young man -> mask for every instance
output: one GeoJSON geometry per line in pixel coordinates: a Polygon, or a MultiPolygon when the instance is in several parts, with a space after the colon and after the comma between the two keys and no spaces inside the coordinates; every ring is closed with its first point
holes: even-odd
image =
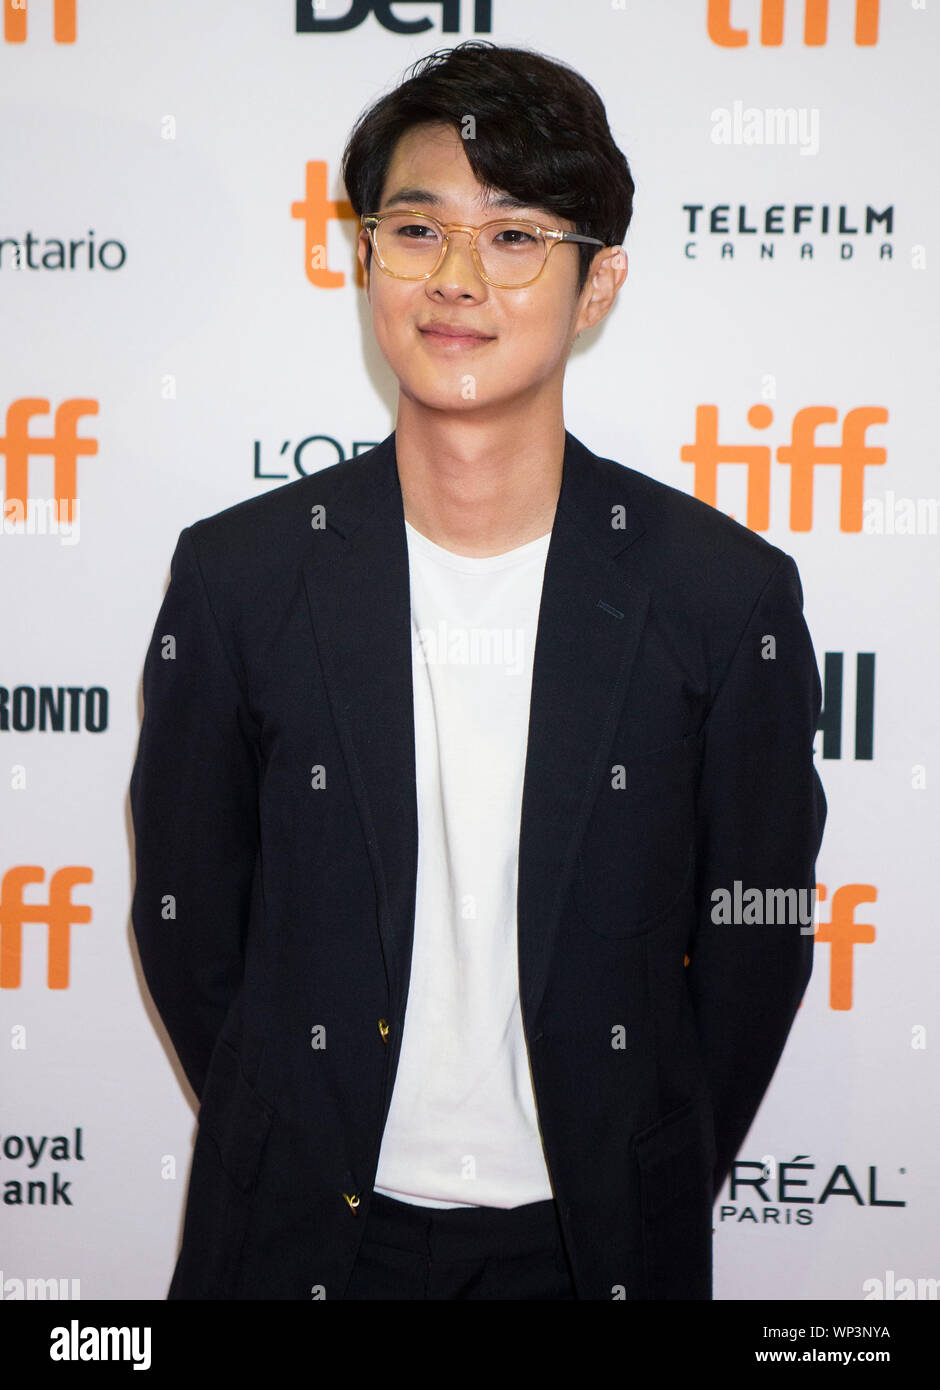
{"type": "Polygon", "coordinates": [[[827,806],[812,758],[822,693],[793,559],[713,508],[589,450],[564,429],[562,379],[574,337],[607,315],[624,280],[633,183],[595,91],[570,69],[530,52],[472,42],[430,57],[358,121],[343,160],[375,335],[401,386],[395,432],[370,452],[195,523],[181,533],[144,673],[145,714],[131,788],[138,860],[133,919],[146,979],[201,1106],[182,1243],[171,1299],[710,1299],[712,1205],[774,1072],[811,972],[813,933],[798,920],[760,926],[715,920],[716,889],[812,890],[827,806]]]}

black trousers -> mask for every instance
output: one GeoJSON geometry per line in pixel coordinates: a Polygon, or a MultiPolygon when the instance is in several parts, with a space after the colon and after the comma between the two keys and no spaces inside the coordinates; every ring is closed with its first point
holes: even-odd
{"type": "Polygon", "coordinates": [[[485,1207],[439,1209],[407,1203],[373,1192],[361,1245],[344,1298],[372,1300],[445,1300],[468,1299],[509,1300],[572,1300],[577,1298],[565,1250],[555,1201],[547,1200],[508,1209],[485,1207]]]}

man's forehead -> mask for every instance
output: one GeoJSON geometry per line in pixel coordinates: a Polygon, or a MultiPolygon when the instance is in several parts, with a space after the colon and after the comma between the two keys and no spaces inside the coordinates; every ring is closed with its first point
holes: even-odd
{"type": "Polygon", "coordinates": [[[434,211],[444,210],[448,203],[463,204],[469,202],[482,209],[499,213],[546,212],[533,204],[523,202],[504,189],[487,189],[478,181],[464,151],[464,143],[459,133],[451,127],[432,125],[418,125],[407,130],[400,136],[388,164],[380,207],[384,209],[393,206],[425,206],[434,211]]]}
{"type": "MultiPolygon", "coordinates": [[[[383,205],[408,205],[425,204],[435,209],[441,210],[449,200],[429,184],[425,186],[417,184],[403,184],[390,190],[383,199],[383,205]]],[[[485,190],[477,184],[478,191],[475,201],[485,208],[514,211],[531,209],[533,205],[521,202],[512,195],[496,190],[485,190]]]]}

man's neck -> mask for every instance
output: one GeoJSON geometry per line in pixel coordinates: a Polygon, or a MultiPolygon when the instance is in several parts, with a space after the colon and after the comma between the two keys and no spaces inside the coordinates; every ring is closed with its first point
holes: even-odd
{"type": "Polygon", "coordinates": [[[525,422],[505,419],[493,423],[471,415],[434,419],[431,411],[414,411],[403,397],[395,430],[397,465],[406,521],[435,544],[460,555],[484,557],[502,554],[550,533],[561,484],[565,428],[561,412],[541,423],[530,416],[525,422]]]}

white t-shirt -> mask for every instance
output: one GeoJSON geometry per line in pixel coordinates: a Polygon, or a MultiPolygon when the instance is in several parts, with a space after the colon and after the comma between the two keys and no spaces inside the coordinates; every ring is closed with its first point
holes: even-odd
{"type": "Polygon", "coordinates": [[[413,956],[400,1059],[380,1153],[375,1190],[402,1201],[433,1207],[486,1206],[508,1208],[553,1197],[541,1141],[519,1002],[517,936],[518,847],[535,637],[550,533],[502,555],[482,558],[456,555],[430,541],[406,522],[410,574],[418,826],[419,836],[413,956]]]}

